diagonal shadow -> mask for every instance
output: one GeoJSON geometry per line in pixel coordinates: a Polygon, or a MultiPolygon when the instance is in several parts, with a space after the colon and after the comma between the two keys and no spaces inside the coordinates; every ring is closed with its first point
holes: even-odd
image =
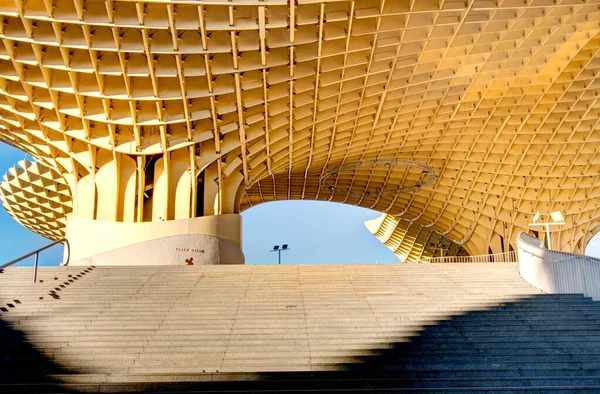
{"type": "Polygon", "coordinates": [[[6,323],[1,321],[1,375],[3,379],[0,389],[11,387],[10,392],[87,392],[99,390],[114,392],[183,392],[187,391],[208,392],[343,392],[371,391],[384,392],[418,391],[435,392],[507,392],[600,392],[600,303],[575,295],[535,295],[494,307],[466,311],[424,326],[422,330],[408,339],[389,344],[386,349],[372,349],[367,356],[333,359],[328,363],[316,367],[324,370],[311,372],[231,373],[191,374],[183,376],[169,376],[155,383],[137,380],[63,385],[51,376],[59,374],[72,374],[77,372],[57,365],[33,346],[23,333],[6,323]]]}
{"type": "Polygon", "coordinates": [[[36,386],[42,387],[46,390],[58,390],[61,392],[71,392],[65,388],[60,386],[61,383],[52,378],[53,375],[63,375],[76,373],[76,371],[70,370],[53,362],[51,359],[39,350],[29,341],[25,333],[0,318],[0,380],[2,385],[6,385],[11,389],[6,391],[0,390],[7,393],[12,392],[35,392],[32,388],[36,386]]]}

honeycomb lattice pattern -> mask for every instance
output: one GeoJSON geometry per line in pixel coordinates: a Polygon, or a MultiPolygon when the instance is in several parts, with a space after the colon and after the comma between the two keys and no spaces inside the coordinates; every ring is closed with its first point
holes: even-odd
{"type": "Polygon", "coordinates": [[[562,211],[568,223],[553,235],[559,249],[581,251],[600,225],[599,144],[600,0],[357,0],[353,1],[267,0],[181,2],[167,1],[18,0],[0,3],[0,100],[0,137],[52,165],[73,185],[92,184],[99,197],[90,201],[98,206],[82,207],[83,199],[74,201],[75,214],[104,220],[135,221],[179,218],[196,216],[196,178],[207,173],[204,197],[218,200],[205,203],[204,214],[235,212],[265,201],[285,199],[316,199],[342,202],[375,209],[431,229],[463,246],[471,255],[507,248],[536,212],[562,211]],[[359,168],[337,176],[338,189],[363,190],[362,196],[320,189],[319,177],[328,168],[361,160],[404,159],[433,166],[438,176],[434,184],[412,193],[378,197],[377,191],[420,182],[421,174],[402,168],[359,168]],[[144,205],[146,158],[161,156],[160,171],[167,187],[154,195],[152,215],[146,218],[144,205]],[[132,181],[132,187],[123,198],[124,183],[132,181]]]}
{"type": "Polygon", "coordinates": [[[388,214],[384,214],[381,216],[365,223],[369,231],[383,243],[405,263],[419,263],[424,258],[428,258],[444,256],[461,256],[468,255],[466,251],[459,245],[446,237],[441,235],[430,228],[423,227],[414,222],[406,222],[388,214]]]}
{"type": "Polygon", "coordinates": [[[66,215],[72,211],[72,198],[68,187],[63,177],[54,170],[43,164],[35,161],[22,160],[4,175],[4,181],[0,183],[0,199],[7,212],[18,222],[30,230],[50,239],[57,240],[64,237],[64,233],[66,222],[66,215]]]}

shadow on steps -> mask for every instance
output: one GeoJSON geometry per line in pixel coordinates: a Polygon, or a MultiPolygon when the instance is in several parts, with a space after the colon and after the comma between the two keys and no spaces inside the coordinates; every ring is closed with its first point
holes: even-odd
{"type": "Polygon", "coordinates": [[[53,390],[60,392],[76,392],[60,386],[61,382],[56,381],[52,376],[74,374],[78,371],[69,370],[55,363],[48,357],[38,350],[27,338],[26,334],[19,330],[12,327],[10,323],[5,322],[0,315],[0,389],[3,393],[18,392],[36,392],[35,387],[53,390]],[[1,389],[3,385],[8,385],[6,389],[1,389]]]}
{"type": "Polygon", "coordinates": [[[77,371],[68,370],[54,363],[34,347],[23,333],[1,322],[1,392],[193,392],[399,392],[403,391],[450,392],[571,393],[577,391],[600,392],[600,303],[573,295],[536,295],[495,307],[468,311],[428,325],[407,340],[391,343],[387,349],[373,349],[368,356],[354,357],[351,363],[346,358],[321,364],[322,371],[283,373],[223,373],[175,375],[95,376],[76,376],[77,371]],[[69,383],[53,380],[55,375],[66,375],[76,378],[69,383]]]}

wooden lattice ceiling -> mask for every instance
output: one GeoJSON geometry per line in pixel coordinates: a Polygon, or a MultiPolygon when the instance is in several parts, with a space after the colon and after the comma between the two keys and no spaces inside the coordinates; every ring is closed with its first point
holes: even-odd
{"type": "Polygon", "coordinates": [[[424,227],[415,222],[403,221],[389,214],[383,214],[375,219],[365,222],[366,226],[372,234],[393,252],[404,263],[419,263],[428,258],[450,256],[463,256],[468,254],[460,245],[435,231],[430,227],[424,227]]]}
{"type": "MultiPolygon", "coordinates": [[[[524,230],[534,212],[562,211],[568,221],[552,244],[579,252],[600,226],[599,143],[600,2],[571,0],[357,1],[164,1],[2,0],[0,34],[0,138],[25,150],[66,176],[72,185],[85,178],[99,190],[103,187],[95,176],[110,161],[118,175],[125,157],[133,158],[137,174],[136,209],[77,209],[75,213],[96,212],[111,220],[142,220],[144,157],[162,154],[166,174],[181,161],[191,172],[192,186],[199,173],[213,165],[218,192],[238,196],[234,212],[268,200],[297,198],[331,200],[373,208],[429,228],[464,246],[471,253],[487,252],[489,247],[506,249],[518,231],[524,230]],[[406,159],[432,166],[438,175],[436,183],[415,192],[379,197],[372,188],[396,188],[420,178],[401,168],[361,168],[338,175],[337,182],[345,188],[365,192],[361,195],[322,190],[318,178],[331,166],[384,158],[406,159]]],[[[193,186],[190,198],[180,199],[167,189],[162,218],[185,217],[185,207],[196,201],[193,186]],[[182,207],[168,207],[176,199],[182,207]]],[[[228,211],[219,204],[214,214],[228,211]]],[[[186,214],[194,217],[194,206],[186,214]]]]}

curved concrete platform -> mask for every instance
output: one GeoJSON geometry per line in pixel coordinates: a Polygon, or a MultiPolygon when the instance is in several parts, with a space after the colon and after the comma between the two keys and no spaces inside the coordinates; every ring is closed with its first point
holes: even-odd
{"type": "Polygon", "coordinates": [[[520,269],[521,276],[532,285],[546,292],[556,294],[580,293],[597,301],[600,300],[600,259],[583,255],[561,252],[544,248],[543,242],[525,233],[520,233],[517,239],[520,269]]]}
{"type": "Polygon", "coordinates": [[[228,214],[168,221],[132,223],[113,222],[85,219],[69,215],[67,222],[67,236],[70,246],[69,265],[83,266],[98,265],[202,265],[225,264],[244,264],[244,258],[241,248],[241,216],[236,214],[228,214]]]}
{"type": "Polygon", "coordinates": [[[134,265],[203,265],[226,264],[244,264],[244,256],[240,248],[232,242],[226,239],[211,235],[201,234],[187,234],[154,239],[134,244],[82,259],[70,262],[70,266],[111,266],[134,265]]]}

